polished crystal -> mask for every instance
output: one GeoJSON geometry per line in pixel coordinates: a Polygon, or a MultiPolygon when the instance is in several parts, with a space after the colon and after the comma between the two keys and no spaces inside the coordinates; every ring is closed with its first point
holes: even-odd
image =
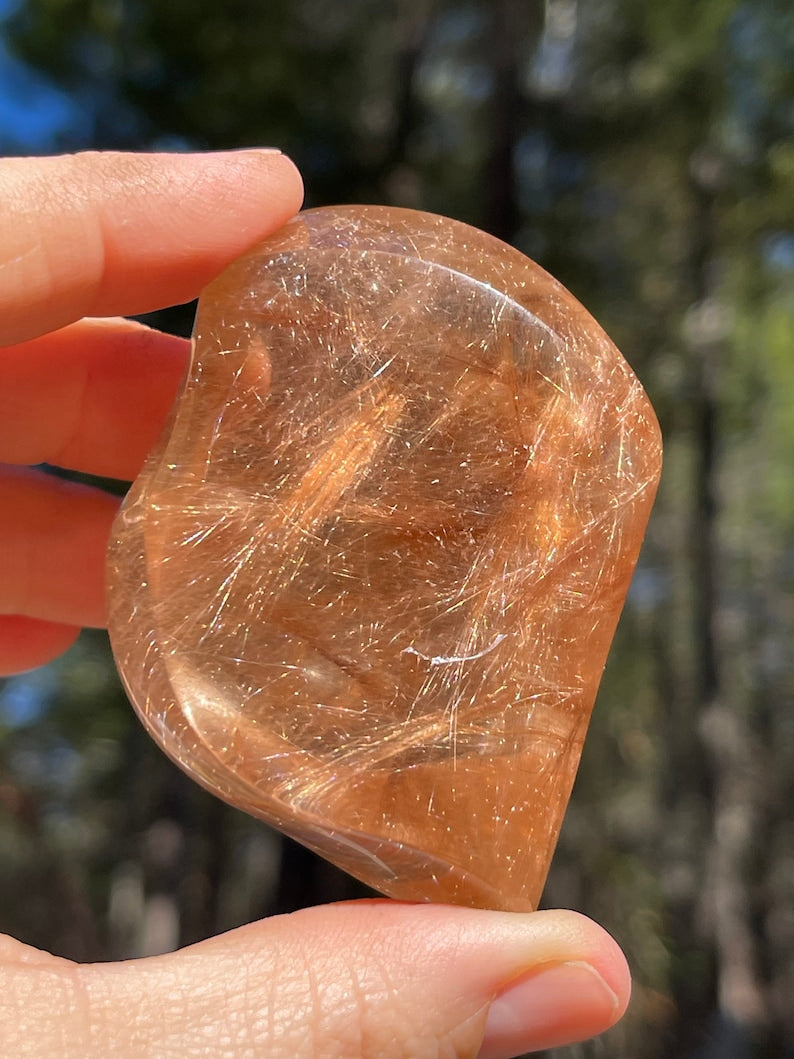
{"type": "Polygon", "coordinates": [[[591,317],[561,285],[515,249],[460,223],[428,214],[374,207],[340,207],[306,212],[228,268],[202,295],[191,368],[167,432],[130,493],[116,522],[110,554],[110,629],[121,674],[146,727],[173,759],[210,790],[286,832],[387,895],[516,910],[535,908],[565,811],[603,666],[640,547],[660,469],[660,434],[647,398],[625,361],[591,317]]]}

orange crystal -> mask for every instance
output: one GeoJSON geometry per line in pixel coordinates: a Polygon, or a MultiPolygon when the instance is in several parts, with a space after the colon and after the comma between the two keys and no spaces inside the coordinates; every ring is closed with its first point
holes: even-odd
{"type": "Polygon", "coordinates": [[[574,779],[593,701],[657,487],[661,453],[657,422],[639,382],[603,331],[564,288],[516,250],[462,223],[412,211],[371,207],[342,207],[308,211],[232,265],[204,291],[197,315],[194,359],[168,431],[129,494],[115,525],[110,554],[110,630],[121,675],[146,727],[171,757],[209,790],[274,825],[387,895],[513,910],[536,907],[574,779]]]}

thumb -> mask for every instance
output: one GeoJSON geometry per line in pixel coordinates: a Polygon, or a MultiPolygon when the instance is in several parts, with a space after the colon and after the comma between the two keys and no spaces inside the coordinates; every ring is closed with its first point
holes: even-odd
{"type": "Polygon", "coordinates": [[[271,1059],[433,1059],[439,1056],[496,1059],[585,1039],[613,1025],[628,1002],[629,980],[625,960],[613,940],[594,923],[572,912],[540,912],[529,915],[372,901],[313,908],[251,925],[172,954],[114,965],[79,966],[24,949],[15,959],[0,947],[0,1053],[18,1056],[102,1057],[267,1056],[271,1059]]]}

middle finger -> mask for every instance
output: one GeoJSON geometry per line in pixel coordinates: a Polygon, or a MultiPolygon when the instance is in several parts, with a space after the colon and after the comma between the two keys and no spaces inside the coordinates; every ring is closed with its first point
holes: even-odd
{"type": "Polygon", "coordinates": [[[135,478],[161,431],[186,369],[190,346],[187,340],[153,330],[137,322],[120,319],[87,319],[47,335],[0,350],[0,462],[10,464],[50,464],[95,475],[128,480],[135,478]]]}

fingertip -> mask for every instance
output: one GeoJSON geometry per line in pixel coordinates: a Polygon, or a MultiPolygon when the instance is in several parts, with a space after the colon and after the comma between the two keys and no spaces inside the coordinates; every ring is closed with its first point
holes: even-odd
{"type": "Polygon", "coordinates": [[[300,207],[304,190],[295,163],[277,151],[251,150],[189,154],[92,152],[54,158],[0,159],[0,194],[9,205],[0,242],[0,263],[4,268],[4,285],[0,297],[0,345],[18,342],[55,329],[84,316],[134,315],[192,299],[225,265],[285,223],[300,207]]]}
{"type": "Polygon", "coordinates": [[[624,1015],[631,996],[631,978],[627,961],[617,942],[607,931],[584,915],[570,910],[549,910],[515,917],[516,938],[524,937],[526,946],[523,972],[502,984],[490,1005],[485,1022],[481,1047],[477,1059],[506,1059],[527,1052],[559,1047],[597,1036],[614,1026],[624,1015]]]}
{"type": "MultiPolygon", "coordinates": [[[[233,231],[220,229],[221,237],[246,249],[249,244],[264,237],[287,221],[301,209],[304,193],[302,177],[295,163],[277,148],[250,148],[170,157],[173,164],[183,169],[186,182],[203,182],[207,185],[201,194],[195,194],[195,185],[192,191],[200,217],[205,211],[206,203],[214,200],[235,219],[236,225],[233,231]]],[[[198,230],[198,235],[205,231],[218,238],[210,218],[209,223],[198,230]]]]}
{"type": "Polygon", "coordinates": [[[615,995],[616,1001],[614,1016],[609,1026],[620,1020],[626,1012],[631,998],[632,986],[631,971],[626,957],[616,940],[607,932],[599,927],[602,938],[597,950],[592,956],[589,962],[615,995]]]}
{"type": "Polygon", "coordinates": [[[259,154],[264,154],[269,165],[276,165],[281,176],[281,185],[284,190],[284,201],[286,213],[284,218],[285,222],[302,208],[304,197],[304,185],[302,176],[295,162],[288,155],[278,152],[260,150],[259,154]]]}
{"type": "Polygon", "coordinates": [[[520,1054],[574,1043],[600,1034],[613,1026],[619,1017],[619,1001],[612,990],[590,964],[578,962],[536,968],[512,983],[493,1000],[488,1012],[478,1059],[509,1059],[520,1054]]]}
{"type": "Polygon", "coordinates": [[[77,639],[80,628],[21,615],[0,615],[0,677],[6,677],[23,673],[47,664],[67,651],[77,639]]]}
{"type": "Polygon", "coordinates": [[[593,968],[615,995],[619,1010],[614,1021],[621,1017],[629,1003],[631,992],[631,974],[627,959],[615,938],[603,927],[581,913],[566,909],[540,911],[533,914],[534,924],[545,923],[551,931],[564,941],[567,953],[566,959],[585,962],[593,968]]]}
{"type": "Polygon", "coordinates": [[[182,154],[104,155],[88,169],[85,180],[96,187],[104,242],[103,274],[82,314],[86,316],[130,315],[193,299],[227,264],[282,226],[301,208],[304,185],[293,161],[278,150],[254,148],[241,150],[182,154]],[[119,194],[113,193],[114,182],[119,185],[119,194]]]}

